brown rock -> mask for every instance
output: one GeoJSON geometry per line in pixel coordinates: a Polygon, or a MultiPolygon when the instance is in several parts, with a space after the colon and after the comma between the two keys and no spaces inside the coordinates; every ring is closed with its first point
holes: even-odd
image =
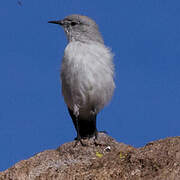
{"type": "Polygon", "coordinates": [[[0,180],[69,180],[107,180],[111,179],[124,180],[180,180],[180,137],[174,137],[156,141],[149,143],[144,147],[140,148],[136,148],[117,142],[106,134],[100,133],[98,139],[95,143],[94,139],[84,140],[83,141],[86,146],[83,146],[79,143],[74,147],[75,142],[71,142],[64,144],[55,150],[48,150],[37,154],[30,159],[21,161],[17,163],[12,167],[0,173],[0,180]]]}

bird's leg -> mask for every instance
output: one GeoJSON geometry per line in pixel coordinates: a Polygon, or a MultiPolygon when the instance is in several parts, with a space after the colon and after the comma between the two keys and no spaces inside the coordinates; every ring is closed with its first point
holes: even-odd
{"type": "Polygon", "coordinates": [[[96,118],[97,114],[95,109],[94,111],[91,111],[91,120],[93,121],[93,125],[95,129],[94,135],[96,140],[98,137],[98,133],[96,125],[96,118]]]}
{"type": "Polygon", "coordinates": [[[78,121],[79,114],[79,110],[78,106],[75,106],[74,108],[74,112],[73,112],[75,116],[75,125],[77,132],[77,136],[76,141],[74,147],[76,146],[79,141],[83,147],[84,146],[86,145],[82,142],[81,138],[80,133],[79,127],[80,129],[78,121]]]}
{"type": "Polygon", "coordinates": [[[96,115],[93,120],[93,121],[95,128],[95,139],[99,138],[98,137],[98,133],[96,125],[96,115]]]}
{"type": "Polygon", "coordinates": [[[79,118],[79,109],[77,108],[73,108],[76,110],[72,111],[69,107],[68,110],[68,111],[73,121],[73,123],[77,132],[77,137],[75,139],[76,141],[74,147],[76,146],[79,141],[80,141],[81,145],[84,146],[85,146],[82,142],[79,129],[78,116],[79,118]]]}
{"type": "Polygon", "coordinates": [[[78,142],[80,142],[82,146],[86,146],[82,141],[80,134],[79,129],[78,116],[76,116],[76,120],[75,121],[76,125],[77,135],[76,141],[74,147],[76,146],[78,142]]]}
{"type": "Polygon", "coordinates": [[[91,113],[92,117],[91,115],[93,123],[95,128],[94,137],[95,135],[94,141],[94,145],[96,146],[100,146],[104,145],[97,141],[98,139],[98,131],[96,125],[96,118],[97,114],[96,110],[92,111],[91,113]]]}

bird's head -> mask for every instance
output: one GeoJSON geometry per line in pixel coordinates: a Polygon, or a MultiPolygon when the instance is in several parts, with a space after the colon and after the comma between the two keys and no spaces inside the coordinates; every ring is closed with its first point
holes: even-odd
{"type": "Polygon", "coordinates": [[[70,15],[61,20],[53,21],[49,21],[49,23],[52,23],[61,25],[63,27],[69,41],[79,41],[87,43],[93,41],[101,43],[104,43],[101,35],[98,29],[98,28],[97,24],[93,20],[86,16],[78,15],[70,15]]]}

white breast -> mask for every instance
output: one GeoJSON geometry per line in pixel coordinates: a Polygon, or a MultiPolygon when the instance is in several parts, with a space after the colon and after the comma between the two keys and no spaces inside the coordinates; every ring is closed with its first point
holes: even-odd
{"type": "Polygon", "coordinates": [[[79,42],[72,42],[67,45],[65,50],[64,57],[62,63],[61,69],[62,91],[65,101],[69,108],[73,110],[78,107],[82,112],[91,110],[93,108],[98,112],[108,103],[111,98],[113,94],[114,88],[115,87],[113,79],[113,74],[114,70],[112,60],[112,54],[109,49],[108,49],[103,45],[98,43],[96,44],[87,44],[79,42]]]}

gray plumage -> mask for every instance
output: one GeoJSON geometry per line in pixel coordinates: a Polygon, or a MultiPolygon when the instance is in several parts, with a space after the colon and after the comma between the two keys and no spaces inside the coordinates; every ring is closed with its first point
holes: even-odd
{"type": "Polygon", "coordinates": [[[81,141],[81,138],[91,137],[95,135],[97,138],[96,120],[96,116],[101,109],[109,102],[112,97],[115,86],[113,78],[114,74],[113,56],[111,52],[104,44],[104,42],[97,25],[93,20],[86,16],[76,15],[69,15],[65,19],[57,21],[48,21],[51,23],[59,24],[63,27],[66,34],[69,42],[65,49],[64,55],[61,67],[61,72],[62,92],[65,101],[67,105],[74,124],[77,131],[77,139],[81,141]]]}

